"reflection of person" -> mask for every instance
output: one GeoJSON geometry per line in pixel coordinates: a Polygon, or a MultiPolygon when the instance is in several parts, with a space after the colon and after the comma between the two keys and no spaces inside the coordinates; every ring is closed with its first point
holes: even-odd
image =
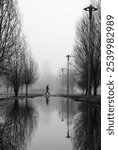
{"type": "Polygon", "coordinates": [[[46,103],[48,107],[49,104],[49,96],[46,96],[46,103]]]}
{"type": "Polygon", "coordinates": [[[46,88],[46,93],[44,94],[49,95],[50,95],[49,90],[49,85],[47,85],[46,88]]]}

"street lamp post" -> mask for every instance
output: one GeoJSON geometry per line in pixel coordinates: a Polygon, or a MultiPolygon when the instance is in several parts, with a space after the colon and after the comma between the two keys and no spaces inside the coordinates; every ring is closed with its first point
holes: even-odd
{"type": "MultiPolygon", "coordinates": [[[[91,52],[92,44],[91,40],[92,38],[91,36],[92,32],[91,34],[92,30],[92,12],[98,10],[98,9],[94,7],[92,5],[88,6],[90,7],[84,8],[84,10],[89,12],[89,18],[90,22],[89,27],[89,46],[88,61],[88,100],[91,94],[91,52]]],[[[90,143],[91,135],[92,127],[91,123],[91,119],[90,115],[91,113],[91,109],[89,105],[88,104],[87,111],[87,123],[86,134],[87,138],[86,149],[92,149],[90,150],[94,149],[91,147],[92,145],[91,141],[90,143]]]]}
{"type": "Polygon", "coordinates": [[[62,122],[63,120],[63,73],[64,69],[62,67],[62,122]]]}
{"type": "Polygon", "coordinates": [[[58,80],[59,84],[59,96],[60,94],[60,77],[61,75],[59,73],[59,82],[58,80]]]}
{"type": "Polygon", "coordinates": [[[92,49],[91,36],[92,24],[91,20],[92,22],[92,12],[98,10],[98,9],[94,7],[91,5],[85,8],[84,9],[84,10],[89,12],[89,18],[90,22],[89,29],[89,47],[88,60],[88,98],[91,94],[91,47],[92,49]]]}
{"type": "Polygon", "coordinates": [[[66,56],[67,58],[67,97],[68,99],[69,91],[69,58],[72,56],[68,55],[66,56]]]}
{"type": "Polygon", "coordinates": [[[67,136],[65,137],[70,138],[69,131],[69,104],[68,100],[69,96],[69,58],[72,56],[68,55],[66,56],[67,58],[67,136]]]}
{"type": "Polygon", "coordinates": [[[63,73],[64,69],[62,67],[62,97],[63,95],[63,73]]]}

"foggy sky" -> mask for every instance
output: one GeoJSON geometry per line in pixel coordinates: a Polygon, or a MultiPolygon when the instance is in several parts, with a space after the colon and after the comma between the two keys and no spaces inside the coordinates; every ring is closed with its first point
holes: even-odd
{"type": "Polygon", "coordinates": [[[19,0],[19,8],[22,19],[22,23],[23,29],[24,32],[29,45],[29,49],[31,49],[33,55],[39,66],[40,75],[46,74],[44,73],[46,72],[50,72],[50,74],[57,74],[59,68],[65,67],[67,62],[67,58],[65,56],[71,53],[73,49],[75,36],[76,23],[84,11],[83,8],[89,5],[88,0],[35,0],[19,0]]]}

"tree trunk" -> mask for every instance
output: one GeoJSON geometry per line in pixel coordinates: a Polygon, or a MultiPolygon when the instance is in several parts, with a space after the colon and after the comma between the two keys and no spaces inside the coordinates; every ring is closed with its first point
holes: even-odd
{"type": "Polygon", "coordinates": [[[97,94],[97,89],[96,80],[94,78],[94,96],[98,95],[97,94]]]}
{"type": "Polygon", "coordinates": [[[26,108],[28,106],[28,102],[26,97],[26,108]]]}
{"type": "Polygon", "coordinates": [[[28,84],[26,84],[26,97],[28,94],[28,84]]]}
{"type": "Polygon", "coordinates": [[[16,98],[18,95],[18,89],[14,89],[15,95],[16,98]]]}
{"type": "Polygon", "coordinates": [[[98,95],[97,94],[97,87],[94,87],[94,96],[98,95]]]}
{"type": "Polygon", "coordinates": [[[85,95],[89,94],[88,93],[88,89],[86,89],[85,95]]]}

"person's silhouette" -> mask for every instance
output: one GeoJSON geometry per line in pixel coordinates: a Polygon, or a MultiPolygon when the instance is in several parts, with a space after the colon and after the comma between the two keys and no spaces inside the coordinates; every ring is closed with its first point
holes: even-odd
{"type": "Polygon", "coordinates": [[[44,94],[49,95],[50,95],[49,90],[49,85],[47,85],[46,88],[46,93],[44,94]]]}

